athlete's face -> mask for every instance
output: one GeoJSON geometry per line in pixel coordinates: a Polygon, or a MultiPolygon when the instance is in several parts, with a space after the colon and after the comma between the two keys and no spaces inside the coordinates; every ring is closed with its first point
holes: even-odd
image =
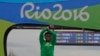
{"type": "Polygon", "coordinates": [[[46,40],[49,41],[51,40],[51,35],[50,34],[46,34],[45,37],[46,40]]]}

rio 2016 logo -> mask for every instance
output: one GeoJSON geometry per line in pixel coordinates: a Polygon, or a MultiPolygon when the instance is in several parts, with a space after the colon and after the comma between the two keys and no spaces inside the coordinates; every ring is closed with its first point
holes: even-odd
{"type": "Polygon", "coordinates": [[[40,13],[39,10],[42,8],[39,6],[35,6],[34,3],[33,3],[29,2],[31,3],[26,3],[21,7],[20,14],[21,18],[27,17],[29,19],[35,18],[36,19],[41,19],[41,17],[46,20],[52,19],[55,20],[61,20],[59,19],[67,21],[71,19],[75,20],[73,21],[79,20],[84,22],[89,20],[90,16],[90,14],[89,13],[85,11],[88,7],[89,6],[84,6],[84,7],[80,9],[80,11],[77,10],[79,9],[70,10],[66,9],[68,10],[62,10],[63,8],[61,4],[54,4],[53,7],[54,9],[57,8],[59,9],[57,11],[53,13],[49,8],[47,8],[43,9],[40,13]],[[24,9],[27,7],[30,6],[31,8],[27,10],[24,9]],[[29,15],[30,12],[34,13],[31,15],[29,15]],[[37,10],[34,12],[32,11],[37,10]],[[58,15],[59,15],[59,16],[58,17],[58,15]]]}

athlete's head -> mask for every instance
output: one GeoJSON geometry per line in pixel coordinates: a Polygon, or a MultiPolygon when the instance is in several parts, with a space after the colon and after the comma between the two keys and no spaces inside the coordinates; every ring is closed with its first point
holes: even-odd
{"type": "Polygon", "coordinates": [[[50,41],[51,39],[51,35],[48,31],[47,33],[46,31],[45,36],[46,41],[50,41]]]}

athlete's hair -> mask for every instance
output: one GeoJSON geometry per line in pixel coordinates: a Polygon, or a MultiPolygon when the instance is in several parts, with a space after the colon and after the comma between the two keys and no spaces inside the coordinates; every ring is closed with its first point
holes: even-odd
{"type": "Polygon", "coordinates": [[[47,31],[44,35],[50,34],[51,33],[47,31]]]}

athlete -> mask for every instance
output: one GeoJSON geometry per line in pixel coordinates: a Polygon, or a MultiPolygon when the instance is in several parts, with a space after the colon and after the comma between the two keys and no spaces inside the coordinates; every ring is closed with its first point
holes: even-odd
{"type": "Polygon", "coordinates": [[[56,43],[56,33],[52,30],[50,29],[53,27],[49,26],[48,28],[45,28],[41,31],[40,36],[40,40],[39,38],[40,42],[40,46],[42,47],[40,47],[41,51],[41,56],[54,56],[54,46],[56,43]]]}

